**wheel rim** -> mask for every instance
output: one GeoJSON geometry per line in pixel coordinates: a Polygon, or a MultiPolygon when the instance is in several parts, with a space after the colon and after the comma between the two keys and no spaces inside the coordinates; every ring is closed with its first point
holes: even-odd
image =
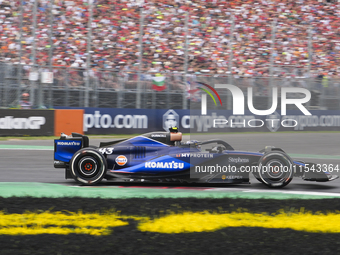
{"type": "Polygon", "coordinates": [[[265,165],[267,169],[267,176],[272,180],[280,181],[285,175],[285,172],[287,167],[280,161],[276,159],[272,159],[274,160],[271,160],[265,165]]]}
{"type": "Polygon", "coordinates": [[[259,173],[261,178],[263,182],[273,187],[285,185],[285,183],[288,183],[291,178],[292,171],[291,166],[288,162],[288,165],[286,162],[276,158],[275,158],[268,160],[264,165],[260,164],[260,171],[259,173]]]}
{"type": "Polygon", "coordinates": [[[73,178],[79,183],[87,185],[93,185],[101,181],[105,175],[107,168],[107,164],[106,160],[102,154],[98,151],[88,148],[90,149],[83,149],[78,151],[73,157],[70,162],[70,170],[73,178]]]}
{"type": "Polygon", "coordinates": [[[98,162],[92,157],[83,157],[83,158],[79,160],[78,165],[79,173],[83,176],[90,177],[96,175],[98,168],[98,162]]]}

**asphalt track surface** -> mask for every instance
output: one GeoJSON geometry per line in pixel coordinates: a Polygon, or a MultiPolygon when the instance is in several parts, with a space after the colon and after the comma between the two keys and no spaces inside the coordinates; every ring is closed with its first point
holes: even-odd
{"type": "MultiPolygon", "coordinates": [[[[184,136],[183,140],[197,140],[202,141],[210,139],[221,139],[228,142],[237,150],[254,151],[258,151],[262,149],[267,145],[279,147],[283,149],[296,160],[302,160],[309,162],[338,166],[340,169],[340,154],[339,149],[340,133],[297,133],[270,133],[236,134],[194,135],[184,136]]],[[[53,140],[15,140],[0,141],[0,182],[33,182],[50,183],[66,185],[76,185],[74,181],[69,179],[64,179],[64,169],[54,169],[53,164],[53,140]]],[[[300,178],[296,178],[283,190],[290,191],[304,191],[313,192],[340,193],[340,179],[331,182],[321,183],[304,181],[300,178]]],[[[225,191],[246,190],[269,190],[266,186],[258,182],[252,176],[250,185],[245,184],[241,185],[227,185],[225,191]]],[[[92,139],[89,144],[98,146],[101,141],[109,141],[113,139],[92,139]]],[[[122,185],[116,183],[103,182],[100,185],[104,187],[122,185]]],[[[339,171],[332,171],[333,174],[340,175],[339,171]]]]}

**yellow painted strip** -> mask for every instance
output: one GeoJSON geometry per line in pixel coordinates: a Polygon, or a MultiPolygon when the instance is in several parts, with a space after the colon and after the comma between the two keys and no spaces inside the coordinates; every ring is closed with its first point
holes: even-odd
{"type": "Polygon", "coordinates": [[[72,228],[50,227],[47,228],[43,227],[30,227],[24,226],[26,227],[13,227],[3,228],[0,230],[0,234],[3,235],[28,235],[49,234],[57,234],[61,235],[74,234],[80,234],[99,235],[107,235],[111,233],[112,232],[107,229],[103,229],[83,228],[72,228]]]}
{"type": "Polygon", "coordinates": [[[102,235],[110,234],[110,228],[127,225],[129,224],[125,220],[130,218],[138,220],[143,219],[139,217],[120,216],[116,213],[98,214],[100,213],[91,213],[85,214],[81,212],[76,213],[68,212],[55,212],[53,213],[49,212],[35,213],[29,212],[21,214],[5,214],[4,212],[0,212],[0,234],[13,235],[23,235],[46,234],[69,234],[74,233],[79,234],[102,235]]]}
{"type": "Polygon", "coordinates": [[[200,232],[215,231],[219,229],[230,227],[251,227],[274,228],[287,228],[299,231],[334,233],[340,233],[340,214],[331,213],[329,214],[320,214],[314,215],[310,213],[280,213],[275,215],[261,214],[260,213],[256,214],[244,212],[222,213],[217,213],[199,212],[195,213],[191,212],[186,212],[182,214],[176,214],[170,215],[153,220],[141,223],[138,226],[139,230],[144,231],[164,233],[177,233],[200,232]]]}
{"type": "Polygon", "coordinates": [[[22,235],[55,234],[63,235],[72,234],[109,235],[114,227],[125,226],[129,224],[126,220],[131,219],[139,221],[138,229],[142,231],[165,233],[178,233],[201,232],[215,231],[223,228],[232,227],[251,227],[274,228],[287,228],[299,231],[313,232],[340,233],[340,213],[316,214],[301,212],[288,213],[280,212],[276,214],[270,215],[263,213],[239,212],[229,213],[187,212],[180,214],[172,214],[152,220],[147,217],[125,216],[114,212],[110,212],[102,214],[98,213],[66,212],[44,212],[38,213],[28,212],[21,214],[7,214],[0,211],[0,235],[22,235]]]}

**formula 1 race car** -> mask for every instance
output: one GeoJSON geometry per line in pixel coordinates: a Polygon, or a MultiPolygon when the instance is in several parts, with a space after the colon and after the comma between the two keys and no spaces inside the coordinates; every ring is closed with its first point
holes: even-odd
{"type": "Polygon", "coordinates": [[[332,175],[326,171],[322,170],[318,164],[293,161],[282,149],[268,146],[258,152],[236,151],[227,142],[220,140],[210,140],[201,142],[195,141],[182,142],[182,135],[177,128],[170,128],[169,132],[151,132],[128,139],[117,140],[110,142],[102,142],[99,147],[89,146],[89,137],[75,133],[70,136],[62,134],[60,138],[54,141],[54,168],[65,168],[65,175],[66,179],[72,178],[80,184],[93,185],[99,183],[102,179],[135,182],[153,182],[202,183],[206,184],[211,183],[229,184],[248,183],[250,174],[254,175],[256,179],[269,187],[276,188],[283,187],[290,183],[293,177],[302,177],[303,180],[310,181],[323,182],[335,180],[339,176],[332,175]]]}

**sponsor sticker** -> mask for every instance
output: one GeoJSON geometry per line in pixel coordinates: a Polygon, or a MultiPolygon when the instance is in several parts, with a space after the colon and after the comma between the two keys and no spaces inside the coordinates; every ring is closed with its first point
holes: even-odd
{"type": "Polygon", "coordinates": [[[241,157],[234,158],[230,157],[228,158],[229,162],[238,163],[248,163],[249,161],[249,159],[247,158],[239,158],[241,157]]]}
{"type": "Polygon", "coordinates": [[[122,155],[118,156],[115,160],[116,162],[119,166],[123,166],[127,163],[127,159],[126,156],[122,155]]]}
{"type": "Polygon", "coordinates": [[[151,137],[160,137],[164,138],[167,136],[164,134],[152,134],[151,137]]]}
{"type": "Polygon", "coordinates": [[[183,169],[184,167],[184,163],[181,163],[173,161],[171,162],[146,162],[145,165],[146,168],[162,168],[179,169],[183,169]]]}
{"type": "Polygon", "coordinates": [[[57,142],[57,145],[72,146],[78,146],[82,143],[79,142],[71,141],[69,142],[57,142]]]}
{"type": "Polygon", "coordinates": [[[176,157],[187,157],[202,158],[213,158],[214,156],[213,154],[207,153],[183,153],[181,154],[176,154],[176,157]]]}

